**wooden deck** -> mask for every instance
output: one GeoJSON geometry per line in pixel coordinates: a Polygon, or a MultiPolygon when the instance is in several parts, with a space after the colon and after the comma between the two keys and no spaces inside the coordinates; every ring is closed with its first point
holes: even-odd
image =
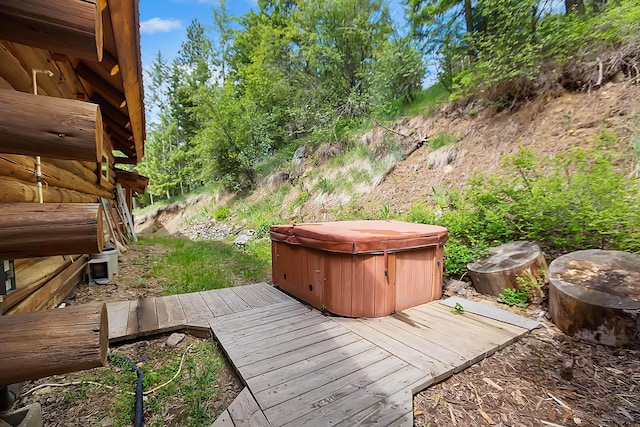
{"type": "Polygon", "coordinates": [[[454,301],[431,302],[387,317],[371,319],[353,319],[329,317],[291,298],[270,285],[262,283],[253,285],[176,296],[152,298],[109,304],[110,341],[116,341],[178,329],[211,329],[247,387],[216,422],[215,426],[382,425],[413,425],[412,399],[413,394],[466,368],[510,344],[538,324],[498,308],[458,299],[465,309],[464,314],[452,314],[450,306],[454,301]]]}

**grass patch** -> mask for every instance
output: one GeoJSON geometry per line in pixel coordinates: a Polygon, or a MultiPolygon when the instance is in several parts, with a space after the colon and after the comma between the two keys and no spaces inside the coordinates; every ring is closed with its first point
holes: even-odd
{"type": "Polygon", "coordinates": [[[240,249],[231,244],[217,241],[192,241],[184,239],[161,237],[150,238],[146,237],[140,243],[145,244],[159,244],[167,247],[168,251],[154,260],[154,265],[149,274],[156,278],[162,286],[162,294],[168,295],[202,291],[268,280],[270,255],[268,259],[256,257],[256,252],[240,249]]]}
{"type": "MultiPolygon", "coordinates": [[[[150,390],[166,382],[178,372],[183,355],[184,361],[181,372],[173,382],[144,397],[145,426],[179,425],[193,427],[211,424],[223,409],[217,403],[221,395],[217,384],[220,371],[224,364],[224,359],[213,339],[205,340],[189,337],[185,338],[190,347],[186,353],[184,347],[169,348],[157,341],[143,351],[147,359],[140,367],[144,373],[143,390],[150,390]]],[[[66,391],[64,399],[67,403],[79,402],[95,402],[98,408],[110,407],[109,413],[105,415],[112,419],[116,427],[131,425],[135,398],[132,394],[137,380],[135,372],[131,371],[127,363],[114,358],[106,367],[93,370],[80,376],[80,381],[90,381],[115,387],[115,391],[97,387],[91,384],[81,384],[66,391]]],[[[126,354],[135,362],[136,354],[126,354]]],[[[133,353],[135,349],[126,352],[133,353]]]]}
{"type": "Polygon", "coordinates": [[[447,100],[449,93],[442,84],[439,82],[423,90],[417,94],[414,100],[403,108],[402,116],[409,116],[422,115],[427,117],[431,117],[435,114],[436,108],[441,102],[447,100]]]}
{"type": "Polygon", "coordinates": [[[457,142],[457,138],[451,134],[445,133],[440,133],[433,138],[429,140],[428,144],[431,149],[436,150],[445,146],[454,144],[457,142]]]}

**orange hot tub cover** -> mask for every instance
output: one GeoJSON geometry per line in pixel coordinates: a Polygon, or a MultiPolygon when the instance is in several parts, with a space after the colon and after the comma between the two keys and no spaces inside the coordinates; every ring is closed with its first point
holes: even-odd
{"type": "Polygon", "coordinates": [[[379,221],[348,221],[283,225],[276,225],[271,227],[270,236],[272,240],[331,252],[357,254],[379,252],[389,252],[405,250],[444,244],[447,239],[447,229],[439,226],[393,221],[377,220],[379,221]]]}

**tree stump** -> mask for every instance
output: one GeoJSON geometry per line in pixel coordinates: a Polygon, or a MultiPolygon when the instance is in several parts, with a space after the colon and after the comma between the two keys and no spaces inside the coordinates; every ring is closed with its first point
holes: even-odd
{"type": "Polygon", "coordinates": [[[584,250],[571,253],[558,258],[550,264],[549,310],[555,324],[566,334],[589,342],[614,346],[640,348],[640,255],[616,251],[594,250],[584,250]]]}
{"type": "Polygon", "coordinates": [[[517,281],[518,277],[535,280],[544,276],[547,269],[547,264],[543,253],[537,244],[524,241],[515,241],[489,249],[489,257],[467,265],[467,269],[473,285],[479,293],[498,296],[507,288],[520,289],[517,281]]]}

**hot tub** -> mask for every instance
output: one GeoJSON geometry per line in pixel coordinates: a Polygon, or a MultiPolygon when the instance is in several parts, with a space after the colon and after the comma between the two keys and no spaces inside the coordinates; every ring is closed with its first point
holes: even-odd
{"type": "Polygon", "coordinates": [[[338,315],[353,317],[376,317],[386,315],[440,298],[442,293],[443,247],[447,237],[447,230],[443,227],[394,221],[345,221],[272,226],[270,233],[272,244],[272,272],[273,282],[282,289],[319,309],[323,309],[338,315]]]}

